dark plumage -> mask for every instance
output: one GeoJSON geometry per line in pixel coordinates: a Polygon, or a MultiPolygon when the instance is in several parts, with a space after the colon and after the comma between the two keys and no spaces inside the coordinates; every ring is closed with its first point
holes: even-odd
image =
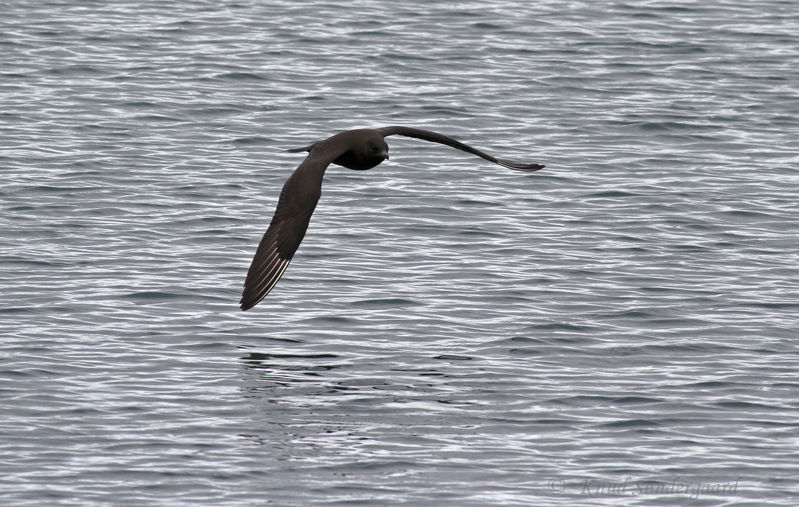
{"type": "Polygon", "coordinates": [[[443,144],[471,153],[507,168],[524,171],[537,171],[545,166],[538,164],[524,164],[499,159],[442,134],[420,129],[398,126],[392,126],[376,129],[361,129],[345,131],[303,148],[288,150],[292,152],[308,152],[307,157],[292,174],[283,186],[273,218],[259,245],[247,275],[240,303],[242,311],[250,309],[263,299],[276,284],[287,267],[304,236],[320,195],[324,172],[330,163],[357,170],[366,170],[376,166],[388,158],[389,149],[384,138],[393,135],[400,135],[443,144]]]}

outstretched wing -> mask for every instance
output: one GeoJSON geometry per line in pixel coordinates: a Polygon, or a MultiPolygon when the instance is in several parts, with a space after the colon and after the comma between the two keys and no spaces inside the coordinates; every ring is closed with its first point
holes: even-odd
{"type": "Polygon", "coordinates": [[[274,216],[258,247],[246,277],[240,302],[241,310],[248,310],[257,304],[271,291],[283,274],[304,237],[312,214],[321,194],[321,188],[324,172],[328,165],[341,154],[342,146],[328,145],[318,150],[313,150],[287,180],[281,192],[274,216]]]}
{"type": "Polygon", "coordinates": [[[478,156],[482,158],[505,167],[512,169],[531,172],[541,169],[546,166],[541,164],[519,163],[496,158],[475,148],[460,142],[448,136],[435,132],[415,128],[399,126],[390,126],[377,129],[384,137],[395,135],[400,135],[443,144],[478,156]]]}

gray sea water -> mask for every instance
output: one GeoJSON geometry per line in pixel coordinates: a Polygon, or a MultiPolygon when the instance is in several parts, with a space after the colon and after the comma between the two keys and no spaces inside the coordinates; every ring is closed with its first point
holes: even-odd
{"type": "Polygon", "coordinates": [[[66,1],[0,3],[0,505],[795,505],[799,502],[799,206],[799,11],[795,1],[410,1],[296,2],[292,1],[98,2],[66,1]],[[446,147],[406,138],[390,137],[392,159],[367,173],[331,166],[306,239],[277,288],[258,307],[244,314],[237,305],[246,270],[274,209],[281,185],[303,157],[285,151],[348,129],[396,124],[435,129],[501,157],[547,164],[536,174],[511,171],[446,147]]]}

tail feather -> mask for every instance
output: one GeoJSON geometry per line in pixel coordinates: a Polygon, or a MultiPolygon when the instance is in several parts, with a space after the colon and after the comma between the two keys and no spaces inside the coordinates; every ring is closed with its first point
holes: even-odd
{"type": "Polygon", "coordinates": [[[296,153],[303,152],[310,152],[311,150],[317,143],[313,143],[313,144],[300,148],[294,148],[286,150],[288,152],[296,153]]]}

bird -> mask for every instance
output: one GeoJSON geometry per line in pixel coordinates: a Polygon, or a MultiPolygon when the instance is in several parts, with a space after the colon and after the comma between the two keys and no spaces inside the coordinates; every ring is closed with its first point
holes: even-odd
{"type": "Polygon", "coordinates": [[[374,129],[365,128],[344,131],[304,147],[287,150],[296,153],[308,152],[307,155],[286,181],[279,196],[275,212],[268,228],[258,246],[245,279],[240,305],[242,311],[249,310],[265,298],[275,286],[288,266],[305,235],[311,218],[321,194],[323,175],[331,163],[355,170],[368,170],[389,159],[389,148],[385,140],[388,136],[399,135],[439,143],[467,152],[504,167],[516,170],[529,172],[541,170],[545,165],[534,163],[519,163],[497,158],[443,134],[423,129],[401,126],[388,126],[374,129]]]}

